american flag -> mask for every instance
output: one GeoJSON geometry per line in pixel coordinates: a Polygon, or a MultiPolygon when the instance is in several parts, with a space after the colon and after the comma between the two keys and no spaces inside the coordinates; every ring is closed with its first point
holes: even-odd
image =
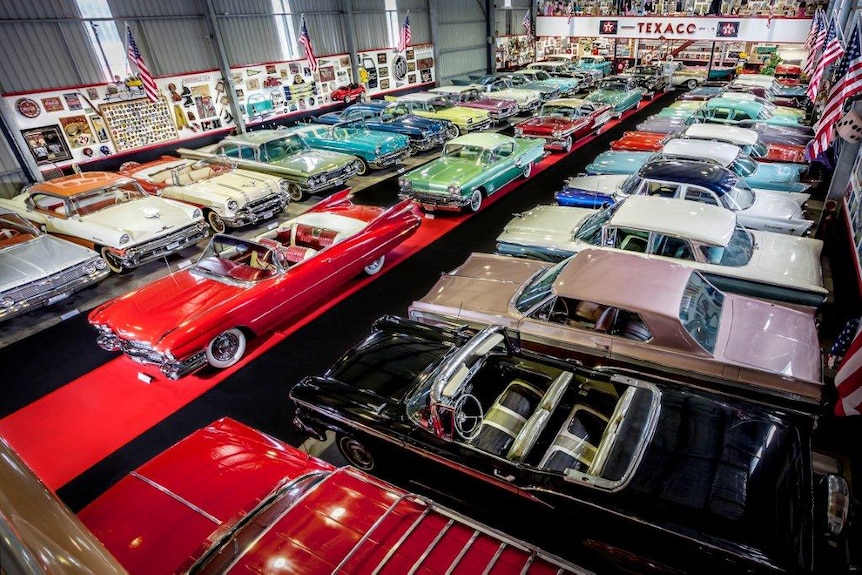
{"type": "Polygon", "coordinates": [[[525,14],[525,15],[522,23],[527,35],[532,35],[532,26],[531,13],[529,8],[525,14]]]}
{"type": "Polygon", "coordinates": [[[398,52],[403,52],[410,44],[412,40],[412,36],[411,29],[409,21],[409,10],[405,17],[404,22],[400,30],[399,41],[397,49],[398,52]]]}
{"type": "Polygon", "coordinates": [[[824,13],[819,8],[815,15],[805,46],[808,52],[803,68],[806,75],[810,77],[815,70],[815,66],[819,52],[825,42],[826,34],[826,21],[824,13]]]}
{"type": "Polygon", "coordinates": [[[834,381],[839,396],[834,408],[834,413],[839,416],[858,415],[862,412],[862,332],[857,327],[860,322],[851,320],[840,334],[833,347],[839,346],[847,350],[840,363],[834,381]]]}
{"type": "Polygon", "coordinates": [[[299,41],[305,49],[307,63],[312,73],[316,72],[318,68],[318,62],[313,49],[311,40],[309,35],[304,17],[302,14],[301,21],[301,31],[299,41]]]}
{"type": "Polygon", "coordinates": [[[840,118],[845,101],[850,98],[862,92],[862,53],[860,53],[860,46],[859,27],[857,26],[852,33],[846,51],[841,59],[836,75],[836,80],[829,93],[827,101],[819,121],[815,127],[815,137],[808,145],[806,149],[806,157],[810,159],[816,158],[825,152],[833,139],[833,126],[840,118]]]}
{"type": "Polygon", "coordinates": [[[567,14],[567,24],[570,25],[575,14],[574,0],[571,0],[568,5],[566,10],[567,14]]]}
{"type": "Polygon", "coordinates": [[[824,49],[820,59],[817,64],[806,91],[810,100],[814,102],[818,93],[823,74],[826,68],[841,58],[844,53],[844,49],[838,36],[838,30],[836,24],[836,18],[833,16],[830,21],[826,37],[824,49]]]}
{"type": "Polygon", "coordinates": [[[132,34],[131,28],[127,26],[127,56],[130,62],[136,67],[145,92],[148,98],[153,102],[157,102],[159,98],[156,84],[142,57],[132,34]]]}

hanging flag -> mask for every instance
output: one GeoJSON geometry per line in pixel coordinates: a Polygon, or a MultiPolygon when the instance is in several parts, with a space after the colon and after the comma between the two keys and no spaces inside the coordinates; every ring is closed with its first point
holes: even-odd
{"type": "Polygon", "coordinates": [[[302,14],[301,21],[301,32],[299,40],[305,50],[307,63],[312,73],[316,72],[318,68],[318,62],[313,49],[311,40],[309,35],[304,17],[302,14]]]}
{"type": "Polygon", "coordinates": [[[821,116],[815,127],[815,136],[806,148],[805,155],[810,160],[818,157],[827,150],[833,138],[833,127],[842,115],[843,107],[846,100],[862,92],[862,54],[860,48],[859,27],[857,26],[852,33],[846,51],[841,59],[836,75],[835,83],[830,90],[829,95],[821,116]]]}
{"type": "Polygon", "coordinates": [[[152,102],[157,102],[159,98],[156,84],[143,59],[132,34],[131,28],[127,24],[127,57],[137,70],[147,96],[152,102]]]}
{"type": "MultiPolygon", "coordinates": [[[[834,408],[834,413],[839,416],[859,415],[862,410],[862,330],[857,329],[846,353],[840,363],[834,381],[838,394],[838,399],[834,408]]],[[[847,336],[843,331],[838,341],[847,336]]]]}
{"type": "Polygon", "coordinates": [[[532,35],[532,26],[531,13],[529,8],[525,14],[525,15],[522,23],[527,35],[532,35]]]}
{"type": "Polygon", "coordinates": [[[838,29],[836,25],[836,19],[833,14],[829,24],[822,55],[818,61],[806,91],[810,100],[814,102],[818,93],[823,74],[826,68],[841,58],[844,53],[844,49],[838,36],[838,29]]]}
{"type": "Polygon", "coordinates": [[[813,34],[803,69],[806,75],[811,77],[815,71],[816,63],[820,51],[825,41],[827,24],[824,13],[820,10],[815,15],[815,19],[812,25],[813,34]]]}
{"type": "Polygon", "coordinates": [[[403,24],[400,30],[399,41],[397,49],[398,52],[404,52],[410,44],[412,40],[412,35],[409,20],[409,10],[408,10],[403,24]]]}
{"type": "Polygon", "coordinates": [[[574,0],[570,0],[566,10],[567,14],[567,25],[571,25],[572,19],[574,18],[575,14],[574,0]]]}
{"type": "Polygon", "coordinates": [[[771,0],[769,4],[770,8],[767,21],[767,28],[770,28],[774,17],[774,0],[771,0]]]}
{"type": "Polygon", "coordinates": [[[822,9],[818,8],[815,13],[812,22],[812,24],[806,37],[804,44],[804,48],[809,51],[812,46],[819,27],[819,21],[821,10],[822,9]]]}

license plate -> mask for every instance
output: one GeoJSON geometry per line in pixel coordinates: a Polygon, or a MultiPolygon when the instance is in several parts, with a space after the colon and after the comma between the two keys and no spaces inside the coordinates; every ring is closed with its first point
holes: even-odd
{"type": "Polygon", "coordinates": [[[168,244],[166,249],[168,250],[172,250],[178,248],[181,244],[182,243],[178,241],[176,242],[175,242],[168,244]]]}
{"type": "Polygon", "coordinates": [[[50,305],[57,302],[62,300],[68,298],[71,292],[65,292],[63,293],[57,294],[51,297],[46,301],[46,305],[50,305]]]}
{"type": "Polygon", "coordinates": [[[271,218],[273,214],[271,211],[267,211],[262,214],[262,218],[265,219],[271,218]]]}

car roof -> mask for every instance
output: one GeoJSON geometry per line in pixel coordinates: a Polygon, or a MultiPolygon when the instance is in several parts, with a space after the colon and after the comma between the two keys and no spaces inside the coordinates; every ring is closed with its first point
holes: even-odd
{"type": "Polygon", "coordinates": [[[702,138],[714,138],[726,141],[730,141],[738,145],[753,145],[757,143],[759,136],[757,132],[751,129],[720,125],[714,124],[703,123],[690,125],[684,132],[685,137],[702,138]]]}
{"type": "Polygon", "coordinates": [[[511,137],[502,134],[487,132],[481,133],[472,133],[457,137],[446,143],[448,144],[471,145],[487,148],[493,148],[503,143],[512,141],[511,137]]]}
{"type": "Polygon", "coordinates": [[[736,184],[738,179],[735,174],[726,168],[714,164],[710,164],[695,160],[675,159],[659,159],[648,162],[641,167],[638,174],[641,178],[651,179],[686,184],[692,184],[705,187],[719,194],[727,193],[736,184]]]}
{"type": "Polygon", "coordinates": [[[69,175],[34,184],[27,189],[31,192],[37,191],[49,193],[55,195],[68,197],[92,190],[101,188],[123,182],[135,181],[129,177],[109,172],[95,171],[69,175]]]}
{"type": "Polygon", "coordinates": [[[674,198],[634,195],[624,199],[611,218],[609,223],[616,227],[632,228],[657,232],[662,234],[686,238],[712,245],[727,246],[737,226],[737,222],[735,213],[722,207],[699,202],[674,198]]]}
{"type": "Polygon", "coordinates": [[[222,142],[236,142],[257,145],[282,137],[290,135],[295,132],[292,127],[278,130],[272,129],[264,129],[247,132],[226,137],[222,142]]]}
{"type": "Polygon", "coordinates": [[[553,290],[560,296],[598,302],[622,309],[648,311],[657,315],[676,317],[681,299],[690,276],[694,272],[692,268],[636,254],[591,248],[580,251],[570,259],[554,283],[553,290]]]}
{"type": "Polygon", "coordinates": [[[429,91],[436,94],[447,93],[459,93],[464,92],[470,90],[476,91],[480,91],[478,87],[474,83],[469,85],[452,85],[440,86],[430,89],[429,91]]]}
{"type": "Polygon", "coordinates": [[[725,167],[729,166],[738,156],[740,152],[739,146],[733,144],[711,140],[706,140],[687,138],[674,138],[666,143],[661,150],[662,153],[667,155],[680,156],[695,159],[707,159],[715,161],[725,167]]]}
{"type": "Polygon", "coordinates": [[[717,97],[713,97],[705,102],[707,108],[718,108],[723,107],[741,110],[745,111],[751,115],[756,117],[759,112],[764,108],[763,104],[755,101],[743,100],[733,98],[717,97]]]}
{"type": "Polygon", "coordinates": [[[425,101],[433,99],[440,98],[442,94],[425,91],[415,92],[398,96],[398,100],[404,100],[425,101]]]}

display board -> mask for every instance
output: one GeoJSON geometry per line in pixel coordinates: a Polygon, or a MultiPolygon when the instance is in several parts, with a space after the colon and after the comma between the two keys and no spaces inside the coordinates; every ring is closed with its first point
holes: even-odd
{"type": "Polygon", "coordinates": [[[164,98],[160,98],[155,102],[150,101],[146,96],[134,100],[103,104],[99,105],[99,111],[116,150],[121,151],[138,148],[177,139],[179,136],[167,102],[164,98]]]}

